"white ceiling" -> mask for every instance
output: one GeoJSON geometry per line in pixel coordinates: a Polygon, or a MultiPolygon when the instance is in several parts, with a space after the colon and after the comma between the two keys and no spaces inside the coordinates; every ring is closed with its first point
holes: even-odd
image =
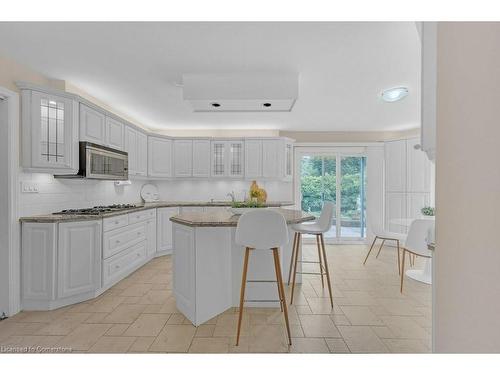
{"type": "Polygon", "coordinates": [[[0,23],[0,53],[55,79],[66,80],[119,111],[154,129],[276,129],[294,131],[360,131],[401,130],[418,126],[420,94],[420,43],[414,22],[344,23],[177,23],[0,23]],[[177,86],[183,73],[247,73],[295,72],[300,75],[299,97],[291,113],[194,113],[188,103],[182,101],[182,88],[177,86]],[[400,102],[386,103],[380,100],[380,91],[395,86],[408,86],[410,95],[400,102]]]}

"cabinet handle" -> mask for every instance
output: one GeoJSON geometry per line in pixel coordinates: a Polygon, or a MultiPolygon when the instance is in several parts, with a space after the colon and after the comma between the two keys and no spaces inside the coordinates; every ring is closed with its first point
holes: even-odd
{"type": "Polygon", "coordinates": [[[142,255],[139,253],[137,253],[137,257],[140,257],[142,255]]]}
{"type": "Polygon", "coordinates": [[[115,269],[119,269],[121,267],[119,265],[115,265],[115,269]]]}
{"type": "Polygon", "coordinates": [[[137,232],[137,235],[140,236],[143,234],[141,232],[137,232]]]}
{"type": "Polygon", "coordinates": [[[116,240],[115,243],[117,243],[117,244],[121,242],[120,240],[116,240]]]}
{"type": "Polygon", "coordinates": [[[114,224],[118,225],[120,222],[119,221],[115,221],[114,224]]]}

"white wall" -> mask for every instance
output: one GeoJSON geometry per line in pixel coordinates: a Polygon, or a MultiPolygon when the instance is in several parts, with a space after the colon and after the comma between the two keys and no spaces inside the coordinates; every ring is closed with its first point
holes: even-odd
{"type": "Polygon", "coordinates": [[[439,352],[500,352],[500,243],[498,238],[500,207],[500,92],[498,88],[500,73],[500,23],[439,23],[438,28],[437,135],[436,160],[436,240],[437,246],[434,263],[435,280],[434,327],[434,351],[439,352]]]}
{"type": "Polygon", "coordinates": [[[7,154],[8,150],[7,144],[8,140],[8,122],[7,109],[8,111],[7,101],[0,99],[0,172],[0,176],[4,176],[0,181],[0,192],[2,192],[0,199],[0,228],[0,238],[6,239],[0,243],[0,313],[5,312],[8,316],[9,312],[9,290],[8,286],[10,281],[9,278],[9,235],[10,227],[9,206],[9,197],[7,193],[9,190],[9,180],[4,177],[8,175],[8,165],[9,159],[7,154]]]}

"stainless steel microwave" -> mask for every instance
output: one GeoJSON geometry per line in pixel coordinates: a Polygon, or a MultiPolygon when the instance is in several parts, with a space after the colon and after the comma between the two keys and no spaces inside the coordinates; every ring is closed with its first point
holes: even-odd
{"type": "Polygon", "coordinates": [[[79,172],[75,175],[55,175],[54,178],[80,178],[104,180],[128,180],[128,153],[123,151],[118,150],[92,143],[88,142],[79,142],[79,172]]]}

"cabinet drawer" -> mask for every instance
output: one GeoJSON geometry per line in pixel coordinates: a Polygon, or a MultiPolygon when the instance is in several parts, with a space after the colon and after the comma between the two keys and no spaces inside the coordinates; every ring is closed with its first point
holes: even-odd
{"type": "Polygon", "coordinates": [[[131,225],[104,233],[103,240],[103,255],[104,259],[108,258],[142,241],[146,240],[147,232],[147,227],[145,222],[131,225]]]}
{"type": "Polygon", "coordinates": [[[137,223],[143,221],[156,217],[156,211],[155,209],[151,209],[149,210],[139,211],[128,214],[128,220],[129,224],[137,223]]]}
{"type": "Polygon", "coordinates": [[[145,260],[147,252],[147,241],[143,241],[114,256],[104,260],[103,265],[103,284],[106,285],[119,280],[128,274],[130,270],[145,260]]]}
{"type": "Polygon", "coordinates": [[[123,227],[124,226],[128,225],[129,221],[128,214],[106,218],[103,219],[103,230],[104,232],[123,227]]]}

